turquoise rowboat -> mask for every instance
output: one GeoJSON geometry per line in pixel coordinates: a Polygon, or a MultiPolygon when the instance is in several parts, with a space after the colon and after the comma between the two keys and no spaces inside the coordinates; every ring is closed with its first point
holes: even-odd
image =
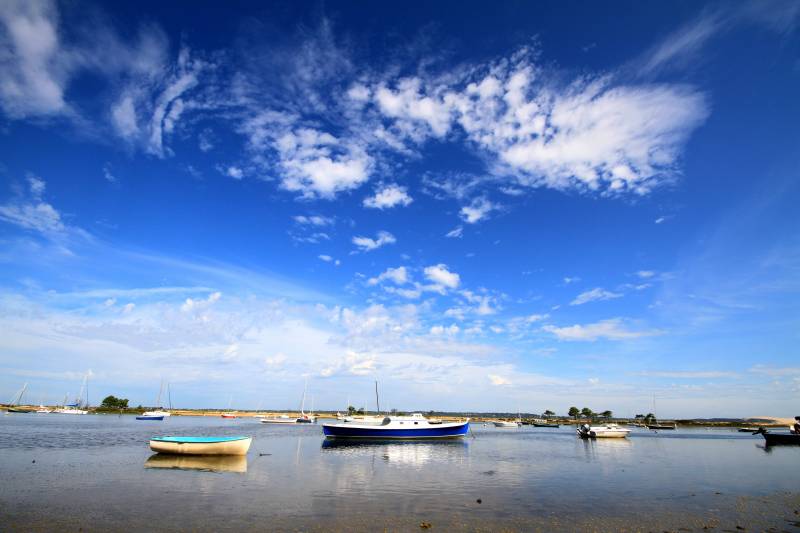
{"type": "Polygon", "coordinates": [[[154,437],[149,441],[150,449],[157,453],[183,455],[225,455],[242,456],[246,455],[252,442],[252,437],[242,436],[220,437],[172,436],[164,436],[160,437],[154,437]]]}

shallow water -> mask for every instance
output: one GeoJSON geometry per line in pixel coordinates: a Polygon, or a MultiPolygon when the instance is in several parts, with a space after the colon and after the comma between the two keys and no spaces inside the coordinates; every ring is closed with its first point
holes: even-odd
{"type": "Polygon", "coordinates": [[[348,444],[325,441],[319,425],[268,426],[248,418],[229,420],[207,417],[173,417],[165,422],[137,421],[131,416],[0,414],[0,521],[14,529],[169,529],[365,529],[417,529],[424,522],[448,529],[578,529],[586,527],[580,520],[592,519],[597,530],[644,526],[650,522],[691,525],[707,519],[753,520],[753,525],[791,527],[800,470],[800,447],[764,448],[763,438],[728,430],[691,429],[656,433],[635,428],[629,439],[585,441],[575,438],[573,427],[501,429],[473,424],[473,437],[457,441],[348,444]],[[252,435],[255,440],[246,459],[154,458],[146,443],[151,436],[162,435],[252,435]],[[765,517],[743,509],[744,498],[757,499],[765,517]]]}

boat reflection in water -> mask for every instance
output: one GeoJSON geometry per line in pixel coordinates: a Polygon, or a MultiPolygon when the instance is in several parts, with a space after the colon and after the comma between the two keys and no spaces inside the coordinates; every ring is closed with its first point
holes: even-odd
{"type": "Polygon", "coordinates": [[[324,439],[321,446],[323,452],[332,453],[340,453],[354,456],[367,455],[382,457],[388,463],[421,466],[433,460],[439,461],[446,460],[458,460],[467,456],[469,445],[467,440],[443,440],[439,439],[404,441],[390,439],[384,440],[354,440],[324,439]]]}
{"type": "Polygon", "coordinates": [[[222,472],[247,473],[247,457],[242,455],[238,456],[199,456],[159,454],[154,454],[147,459],[144,465],[145,468],[153,468],[187,470],[196,470],[212,472],[222,472]]]}

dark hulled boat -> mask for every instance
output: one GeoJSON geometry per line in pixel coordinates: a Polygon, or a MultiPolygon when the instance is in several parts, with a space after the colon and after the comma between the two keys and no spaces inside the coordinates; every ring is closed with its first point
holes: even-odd
{"type": "Polygon", "coordinates": [[[800,434],[784,433],[777,433],[761,432],[764,438],[767,446],[780,445],[800,445],[800,434]]]}

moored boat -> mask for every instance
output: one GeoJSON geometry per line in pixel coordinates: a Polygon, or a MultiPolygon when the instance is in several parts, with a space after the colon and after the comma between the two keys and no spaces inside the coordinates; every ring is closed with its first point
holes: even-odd
{"type": "Polygon", "coordinates": [[[505,421],[499,420],[497,421],[493,421],[494,426],[498,428],[516,428],[521,427],[519,423],[515,421],[505,421]]]}
{"type": "Polygon", "coordinates": [[[469,419],[463,422],[454,422],[448,423],[428,421],[421,413],[415,413],[410,416],[386,416],[380,424],[365,424],[347,423],[323,424],[323,433],[328,438],[379,439],[427,439],[458,438],[463,437],[469,432],[469,419]]]}
{"type": "Polygon", "coordinates": [[[547,428],[558,428],[561,426],[557,423],[553,423],[542,419],[534,419],[531,423],[534,427],[547,428]]]}
{"type": "Polygon", "coordinates": [[[141,415],[136,416],[136,420],[141,420],[164,421],[164,415],[154,414],[156,412],[146,412],[141,415]]]}
{"type": "Polygon", "coordinates": [[[252,442],[252,437],[243,436],[225,437],[170,436],[154,437],[149,441],[150,449],[159,453],[182,455],[246,455],[252,442]]]}
{"type": "MultiPolygon", "coordinates": [[[[157,397],[156,404],[157,408],[155,410],[143,412],[141,415],[136,416],[136,420],[153,421],[163,421],[165,417],[171,416],[170,412],[163,409],[161,402],[161,398],[164,388],[164,381],[162,380],[157,397]]],[[[170,398],[170,409],[171,407],[171,396],[170,398]]]]}
{"type": "Polygon", "coordinates": [[[21,390],[17,393],[7,409],[7,413],[33,413],[35,410],[31,408],[22,407],[22,402],[23,398],[28,386],[28,383],[25,383],[21,390]]]}
{"type": "Polygon", "coordinates": [[[598,426],[591,426],[587,424],[583,424],[576,429],[578,436],[585,439],[608,438],[624,438],[628,436],[631,430],[619,426],[619,425],[611,423],[609,424],[598,426]]]}
{"type": "Polygon", "coordinates": [[[760,427],[754,434],[762,434],[765,440],[767,446],[780,445],[800,445],[800,434],[788,432],[786,433],[772,433],[760,427]]]}
{"type": "Polygon", "coordinates": [[[675,423],[670,424],[658,423],[648,424],[647,423],[646,428],[653,430],[677,430],[677,424],[675,423]]]}
{"type": "Polygon", "coordinates": [[[237,414],[232,412],[226,412],[228,413],[223,413],[221,414],[221,418],[229,419],[233,419],[237,418],[237,414]]]}

